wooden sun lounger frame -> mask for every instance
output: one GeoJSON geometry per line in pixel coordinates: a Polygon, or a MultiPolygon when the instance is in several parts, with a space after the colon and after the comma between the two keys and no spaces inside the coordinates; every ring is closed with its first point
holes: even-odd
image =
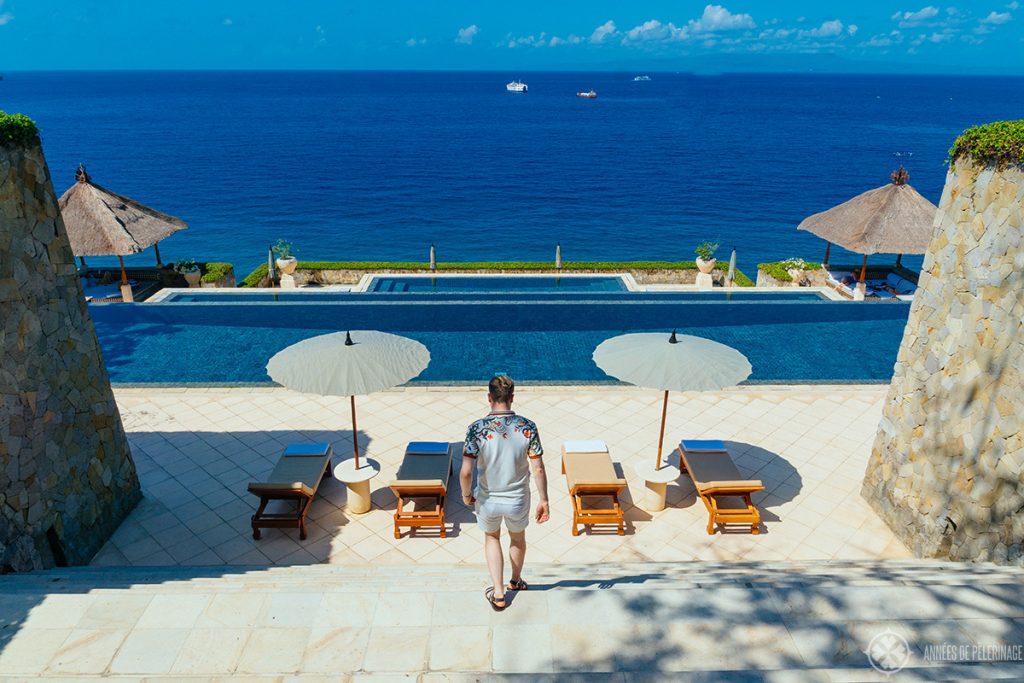
{"type": "MultiPolygon", "coordinates": [[[[617,527],[617,535],[621,536],[625,535],[624,520],[624,514],[618,496],[627,486],[622,482],[596,484],[580,484],[568,487],[573,507],[573,517],[571,533],[574,537],[579,535],[578,525],[613,524],[617,527]],[[583,508],[584,498],[610,498],[613,506],[609,508],[583,508]]],[[[562,451],[561,473],[566,475],[565,458],[566,452],[563,444],[562,451]]],[[[610,457],[607,453],[594,453],[595,457],[610,457]]]]}
{"type": "Polygon", "coordinates": [[[446,539],[446,530],[444,512],[444,506],[447,493],[447,484],[451,477],[452,451],[453,446],[449,444],[448,456],[427,456],[431,457],[447,457],[449,465],[448,478],[443,484],[436,480],[421,480],[393,481],[390,486],[397,499],[397,507],[394,516],[394,539],[401,539],[401,527],[439,527],[439,536],[446,539]],[[420,510],[403,510],[404,506],[410,499],[432,498],[434,502],[434,509],[420,510]]]}
{"type": "Polygon", "coordinates": [[[261,540],[261,528],[299,528],[299,540],[306,540],[307,536],[305,524],[308,512],[323,479],[333,477],[332,469],[332,450],[328,449],[323,462],[324,469],[317,481],[316,486],[311,488],[298,481],[289,485],[255,482],[248,484],[248,491],[260,497],[259,506],[251,518],[252,536],[254,540],[261,540]],[[293,501],[296,508],[292,511],[276,513],[266,513],[266,507],[272,501],[293,501]]]}
{"type": "MultiPolygon", "coordinates": [[[[686,464],[686,455],[681,443],[677,448],[679,454],[681,471],[691,475],[697,494],[706,506],[709,516],[706,530],[709,535],[714,535],[719,524],[723,530],[730,524],[750,524],[750,534],[759,535],[761,519],[760,513],[750,497],[752,493],[764,490],[764,486],[759,482],[751,481],[740,486],[730,485],[728,481],[719,485],[713,485],[700,488],[686,464]],[[740,498],[744,504],[745,508],[723,508],[719,506],[719,498],[740,498]]],[[[724,457],[731,458],[727,450],[717,452],[724,457]]]]}

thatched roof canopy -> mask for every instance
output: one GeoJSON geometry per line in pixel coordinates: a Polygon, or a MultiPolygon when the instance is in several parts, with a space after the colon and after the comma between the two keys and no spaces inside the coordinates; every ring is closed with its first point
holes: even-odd
{"type": "Polygon", "coordinates": [[[177,231],[187,228],[187,223],[177,218],[151,209],[129,198],[119,195],[93,183],[81,165],[76,173],[76,183],[59,199],[59,205],[68,234],[73,253],[77,256],[123,256],[140,252],[152,246],[177,231]]]}
{"type": "Polygon", "coordinates": [[[828,210],[806,218],[798,227],[853,252],[867,255],[879,253],[894,254],[922,254],[926,252],[933,233],[933,224],[938,208],[906,183],[909,176],[902,168],[892,174],[892,183],[864,193],[828,210]]]}

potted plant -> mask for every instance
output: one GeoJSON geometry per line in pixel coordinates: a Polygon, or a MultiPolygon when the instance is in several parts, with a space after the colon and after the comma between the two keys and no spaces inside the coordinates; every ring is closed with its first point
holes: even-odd
{"type": "Polygon", "coordinates": [[[173,266],[175,272],[183,276],[190,288],[198,287],[201,279],[201,271],[197,263],[191,259],[178,259],[173,266]]]}
{"type": "Polygon", "coordinates": [[[705,241],[698,245],[695,251],[697,256],[696,263],[700,272],[704,274],[710,274],[714,269],[716,262],[714,255],[719,245],[717,242],[705,241]]]}
{"type": "Polygon", "coordinates": [[[291,242],[281,239],[271,248],[276,257],[276,264],[279,272],[285,275],[291,275],[297,269],[297,261],[293,254],[294,250],[291,242]]]}

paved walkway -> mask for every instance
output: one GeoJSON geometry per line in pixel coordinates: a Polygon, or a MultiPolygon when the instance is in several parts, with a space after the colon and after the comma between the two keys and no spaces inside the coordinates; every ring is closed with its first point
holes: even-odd
{"type": "MultiPolygon", "coordinates": [[[[446,540],[425,529],[395,540],[391,529],[395,500],[388,487],[409,440],[461,441],[466,425],[486,412],[485,390],[413,389],[384,392],[359,400],[359,438],[363,452],[382,463],[382,473],[373,483],[374,510],[363,516],[345,514],[346,489],[336,481],[326,480],[312,509],[308,540],[300,543],[295,530],[265,530],[262,541],[252,541],[248,522],[257,500],[246,492],[246,483],[268,475],[285,444],[297,441],[331,441],[339,458],[351,457],[350,419],[347,400],[307,396],[279,389],[117,389],[116,395],[146,497],[96,557],[95,565],[298,565],[324,563],[429,564],[447,565],[481,561],[482,536],[453,484],[446,508],[451,525],[446,540]]],[[[606,440],[634,495],[642,495],[644,485],[633,469],[639,463],[653,460],[661,407],[659,393],[619,387],[519,388],[515,408],[537,422],[546,449],[552,504],[551,522],[529,528],[531,562],[620,562],[627,561],[877,559],[910,557],[908,552],[860,497],[861,480],[880,417],[884,386],[820,387],[749,388],[670,399],[666,453],[681,437],[726,439],[744,476],[764,480],[767,491],[754,497],[765,519],[762,534],[705,534],[706,512],[686,476],[669,488],[669,508],[653,515],[626,501],[628,526],[625,538],[610,534],[570,535],[571,504],[557,463],[562,440],[597,437],[606,440]]]]}
{"type": "Polygon", "coordinates": [[[781,681],[1024,680],[1024,569],[898,561],[894,562],[601,564],[529,566],[530,590],[517,594],[506,612],[492,613],[481,594],[484,567],[420,565],[413,567],[379,565],[270,568],[92,568],[0,576],[0,678],[108,676],[157,681],[237,676],[244,680],[346,680],[402,673],[402,680],[460,683],[520,674],[516,681],[537,681],[558,672],[576,672],[580,681],[676,681],[680,672],[705,672],[700,680],[781,681]],[[906,668],[890,677],[871,669],[866,650],[887,666],[906,668]]]}

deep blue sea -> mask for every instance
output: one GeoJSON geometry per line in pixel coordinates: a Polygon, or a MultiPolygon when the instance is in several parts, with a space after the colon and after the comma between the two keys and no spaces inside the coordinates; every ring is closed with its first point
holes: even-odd
{"type": "MultiPolygon", "coordinates": [[[[797,256],[820,261],[825,245],[815,237],[794,230],[802,218],[884,183],[901,160],[910,168],[912,186],[937,203],[945,177],[944,157],[957,133],[974,124],[1020,116],[1024,108],[1024,79],[926,76],[734,75],[712,77],[652,72],[650,82],[633,82],[631,73],[369,72],[75,72],[67,73],[7,73],[0,85],[0,109],[28,114],[37,120],[58,194],[71,185],[78,162],[84,162],[97,183],[187,220],[191,227],[162,244],[163,259],[228,260],[243,274],[265,259],[268,244],[280,238],[292,240],[303,260],[393,259],[426,261],[431,241],[442,260],[551,260],[560,241],[565,259],[691,259],[697,241],[721,241],[724,258],[736,246],[740,267],[752,274],[757,262],[797,256]],[[516,76],[530,84],[528,94],[507,93],[503,85],[516,76]],[[600,95],[594,100],[577,99],[574,92],[594,88],[600,95]]],[[[128,261],[151,264],[152,252],[128,261]]]]}

